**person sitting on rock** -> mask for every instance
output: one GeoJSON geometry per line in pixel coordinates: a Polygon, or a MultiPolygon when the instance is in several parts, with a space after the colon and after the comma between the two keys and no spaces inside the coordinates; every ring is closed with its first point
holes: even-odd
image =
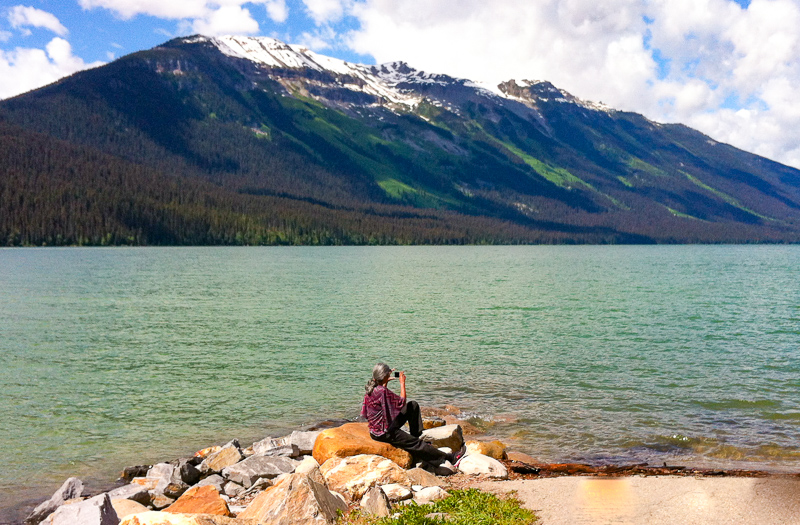
{"type": "Polygon", "coordinates": [[[447,460],[455,465],[463,454],[463,450],[456,453],[445,453],[431,444],[420,439],[423,429],[421,411],[417,402],[406,400],[406,376],[402,371],[395,374],[400,381],[400,396],[387,388],[388,382],[392,380],[392,369],[384,363],[377,363],[373,369],[372,378],[365,387],[366,391],[362,407],[361,416],[367,419],[369,431],[372,439],[389,444],[407,451],[415,458],[437,465],[447,460]],[[407,422],[409,426],[409,433],[401,428],[407,422]]]}

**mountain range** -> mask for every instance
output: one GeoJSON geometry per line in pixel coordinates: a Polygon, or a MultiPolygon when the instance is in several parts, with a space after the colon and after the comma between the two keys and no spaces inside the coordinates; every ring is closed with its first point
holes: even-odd
{"type": "Polygon", "coordinates": [[[422,244],[800,242],[800,171],[726,145],[681,124],[658,124],[642,116],[579,99],[545,81],[510,80],[496,86],[419,71],[400,61],[376,66],[353,64],[264,37],[207,37],[198,35],[174,40],[63,79],[49,86],[0,102],[0,245],[422,244]]]}

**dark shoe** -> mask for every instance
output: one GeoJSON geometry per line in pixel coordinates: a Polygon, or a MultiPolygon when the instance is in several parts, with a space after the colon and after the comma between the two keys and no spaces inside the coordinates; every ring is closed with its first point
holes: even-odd
{"type": "Polygon", "coordinates": [[[463,446],[462,447],[459,451],[452,454],[452,458],[451,463],[452,463],[454,467],[458,467],[458,464],[462,458],[466,455],[466,448],[467,447],[463,446]]]}

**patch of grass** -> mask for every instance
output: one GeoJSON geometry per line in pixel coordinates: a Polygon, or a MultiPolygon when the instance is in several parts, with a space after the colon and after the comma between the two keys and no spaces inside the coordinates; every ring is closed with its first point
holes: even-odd
{"type": "Polygon", "coordinates": [[[743,211],[763,220],[771,221],[775,221],[775,219],[760,214],[742,205],[737,199],[704,183],[697,178],[684,171],[681,171],[691,182],[713,194],[725,202],[743,211]]]}
{"type": "Polygon", "coordinates": [[[396,508],[396,517],[374,518],[355,511],[336,522],[340,525],[491,525],[528,525],[537,522],[537,517],[530,511],[522,508],[519,500],[510,496],[500,497],[474,489],[453,490],[448,497],[431,505],[411,505],[396,508]],[[445,513],[446,517],[425,517],[433,513],[445,513]]]}
{"type": "MultiPolygon", "coordinates": [[[[688,214],[680,212],[674,209],[667,206],[664,206],[671,214],[677,217],[690,219],[697,220],[703,220],[688,214]]],[[[707,221],[702,221],[705,222],[707,221]]]]}
{"type": "Polygon", "coordinates": [[[390,196],[396,198],[401,198],[406,194],[418,193],[414,188],[395,179],[391,178],[387,178],[378,182],[379,186],[390,196]]]}
{"type": "Polygon", "coordinates": [[[630,208],[616,199],[605,193],[600,191],[591,184],[579,178],[564,168],[555,167],[545,163],[526,153],[514,145],[508,142],[503,142],[491,137],[497,142],[517,156],[535,171],[550,182],[560,187],[570,190],[576,187],[581,187],[604,197],[610,201],[615,206],[624,210],[629,210],[630,208]]]}
{"type": "Polygon", "coordinates": [[[646,162],[639,158],[630,156],[627,160],[628,167],[634,170],[645,172],[653,175],[659,177],[669,177],[669,174],[663,170],[656,167],[646,162]]]}
{"type": "Polygon", "coordinates": [[[630,182],[627,178],[622,176],[618,176],[617,179],[627,187],[632,188],[634,187],[634,184],[630,182]]]}

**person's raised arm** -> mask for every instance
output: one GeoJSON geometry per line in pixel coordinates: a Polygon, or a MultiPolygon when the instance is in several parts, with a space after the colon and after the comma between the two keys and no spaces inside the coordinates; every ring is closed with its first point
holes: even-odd
{"type": "Polygon", "coordinates": [[[401,388],[400,395],[404,400],[407,397],[406,392],[406,378],[405,374],[403,371],[399,372],[399,380],[401,388]]]}

